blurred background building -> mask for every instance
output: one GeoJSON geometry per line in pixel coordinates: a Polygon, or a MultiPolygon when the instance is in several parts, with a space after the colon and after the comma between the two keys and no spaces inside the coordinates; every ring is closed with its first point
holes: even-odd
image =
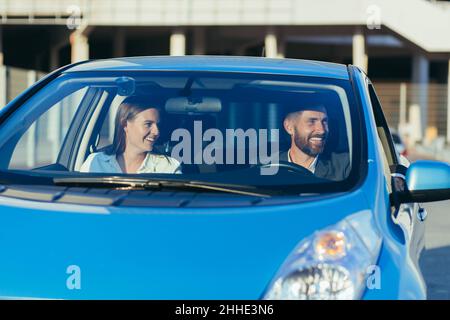
{"type": "Polygon", "coordinates": [[[391,127],[398,130],[410,146],[414,145],[435,153],[436,157],[447,157],[445,145],[450,143],[450,1],[400,0],[196,0],[0,0],[0,106],[4,105],[40,77],[61,66],[82,60],[127,56],[152,55],[247,55],[274,58],[294,58],[320,60],[356,65],[366,71],[376,88],[391,127]]]}

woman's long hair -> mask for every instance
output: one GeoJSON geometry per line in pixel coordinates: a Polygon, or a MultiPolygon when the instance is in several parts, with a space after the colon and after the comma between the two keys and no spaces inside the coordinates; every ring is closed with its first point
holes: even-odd
{"type": "Polygon", "coordinates": [[[159,105],[150,99],[145,99],[144,97],[130,96],[125,99],[119,106],[116,114],[115,121],[115,129],[113,141],[111,146],[105,150],[105,153],[109,155],[116,155],[121,154],[125,151],[126,143],[126,135],[124,129],[128,121],[132,121],[139,113],[148,109],[153,108],[158,110],[161,117],[161,109],[156,105],[159,105]]]}

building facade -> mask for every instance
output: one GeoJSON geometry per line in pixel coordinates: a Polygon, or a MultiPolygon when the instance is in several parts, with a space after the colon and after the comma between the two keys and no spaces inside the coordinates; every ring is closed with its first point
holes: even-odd
{"type": "MultiPolygon", "coordinates": [[[[443,136],[450,142],[450,45],[450,3],[446,1],[404,0],[315,0],[114,0],[0,0],[0,65],[48,72],[68,63],[89,59],[145,55],[183,55],[188,54],[249,55],[273,58],[301,58],[357,65],[367,73],[377,87],[391,124],[408,133],[414,141],[430,136],[443,136]]],[[[2,105],[12,96],[5,79],[0,84],[2,105]]],[[[3,67],[1,80],[8,76],[3,67]]]]}

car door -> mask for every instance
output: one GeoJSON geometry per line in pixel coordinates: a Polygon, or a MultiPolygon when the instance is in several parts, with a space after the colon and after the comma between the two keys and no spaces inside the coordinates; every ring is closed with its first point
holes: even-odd
{"type": "MultiPolygon", "coordinates": [[[[375,119],[379,141],[380,152],[390,168],[389,176],[386,172],[386,180],[391,182],[390,191],[392,193],[404,187],[402,185],[406,186],[405,179],[407,168],[400,163],[394,146],[394,142],[381,106],[372,83],[368,80],[367,86],[375,119]]],[[[396,207],[391,203],[393,211],[392,218],[403,230],[410,257],[418,270],[419,268],[419,258],[424,246],[424,237],[425,227],[423,210],[418,203],[406,203],[396,207]]]]}

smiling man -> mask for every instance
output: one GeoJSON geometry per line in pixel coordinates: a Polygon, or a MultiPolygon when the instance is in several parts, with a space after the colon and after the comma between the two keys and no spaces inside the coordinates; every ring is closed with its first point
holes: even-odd
{"type": "Polygon", "coordinates": [[[288,151],[280,154],[280,160],[297,164],[307,169],[317,176],[323,178],[334,180],[343,180],[349,173],[350,167],[347,153],[334,153],[324,154],[324,150],[326,145],[329,133],[327,109],[322,105],[315,105],[311,106],[297,108],[297,110],[288,114],[285,118],[283,124],[285,130],[290,135],[291,145],[288,151]]]}

